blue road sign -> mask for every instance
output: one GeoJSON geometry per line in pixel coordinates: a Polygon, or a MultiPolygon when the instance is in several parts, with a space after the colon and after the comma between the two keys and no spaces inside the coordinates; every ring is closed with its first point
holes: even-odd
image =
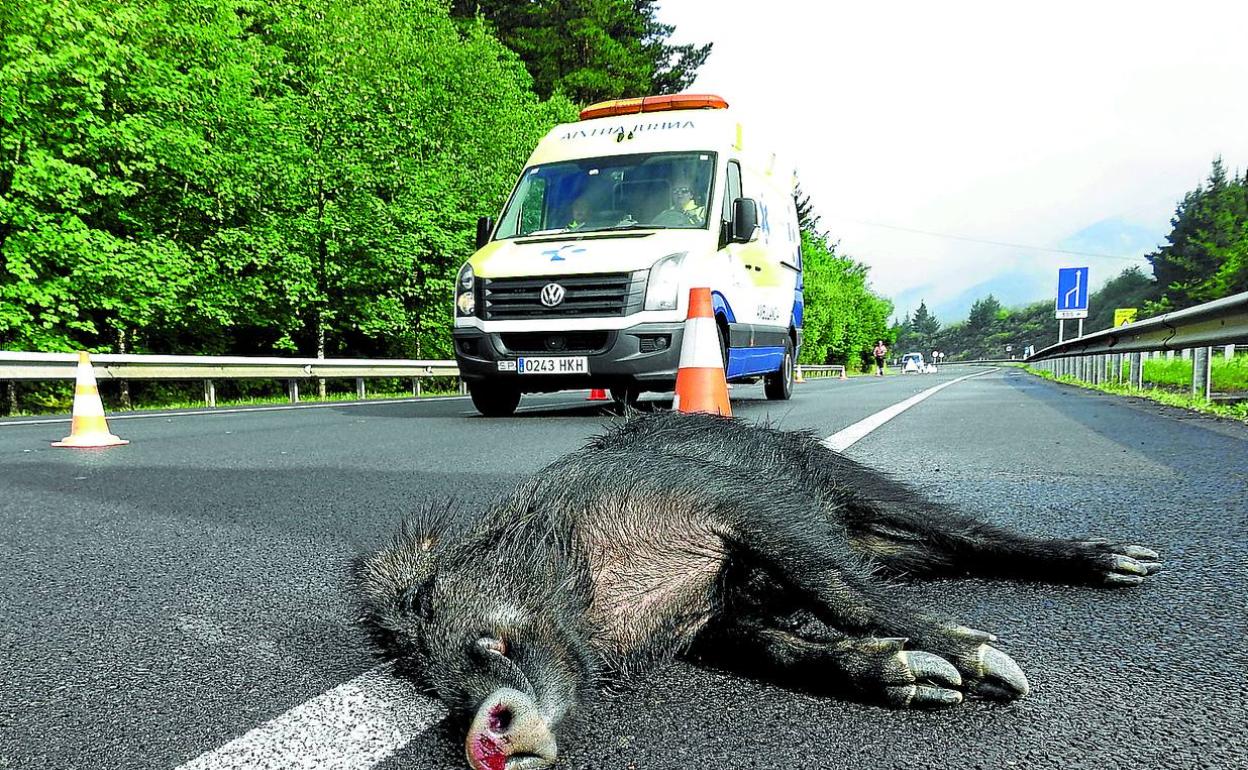
{"type": "Polygon", "coordinates": [[[1063,319],[1086,318],[1088,314],[1088,297],[1089,293],[1088,280],[1089,268],[1085,267],[1059,269],[1058,284],[1056,303],[1056,319],[1063,319]]]}

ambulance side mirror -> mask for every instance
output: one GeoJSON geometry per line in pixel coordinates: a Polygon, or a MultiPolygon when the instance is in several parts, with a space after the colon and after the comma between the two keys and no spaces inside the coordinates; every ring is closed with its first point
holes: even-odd
{"type": "Polygon", "coordinates": [[[494,223],[492,217],[480,217],[477,222],[476,237],[476,248],[479,249],[489,243],[491,234],[494,227],[494,223]]]}
{"type": "Polygon", "coordinates": [[[733,217],[731,225],[731,242],[738,243],[746,243],[753,240],[758,224],[758,211],[756,202],[752,199],[746,198],[738,198],[733,201],[733,217]]]}

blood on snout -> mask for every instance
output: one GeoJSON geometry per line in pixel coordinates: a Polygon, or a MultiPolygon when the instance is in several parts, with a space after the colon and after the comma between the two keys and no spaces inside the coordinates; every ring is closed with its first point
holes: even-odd
{"type": "Polygon", "coordinates": [[[470,750],[475,766],[489,770],[505,770],[507,754],[494,738],[484,733],[473,736],[470,745],[470,750]]]}
{"type": "Polygon", "coordinates": [[[491,770],[505,770],[506,761],[509,755],[503,745],[507,742],[506,735],[512,724],[514,717],[512,710],[504,704],[497,704],[488,714],[488,732],[481,732],[471,738],[470,751],[478,766],[491,770]]]}

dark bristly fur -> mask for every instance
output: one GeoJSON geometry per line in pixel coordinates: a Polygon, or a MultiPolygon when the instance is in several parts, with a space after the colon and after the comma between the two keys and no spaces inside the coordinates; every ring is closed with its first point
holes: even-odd
{"type": "Polygon", "coordinates": [[[900,596],[898,578],[969,575],[1103,585],[1135,585],[1158,568],[1157,555],[1143,547],[1106,541],[1045,539],[1023,535],[967,517],[827,448],[815,437],[707,415],[657,413],[632,418],[533,475],[477,518],[451,505],[430,509],[408,523],[390,545],[358,561],[354,573],[364,623],[381,654],[449,706],[471,712],[501,688],[512,688],[531,700],[551,730],[573,707],[610,682],[660,659],[686,653],[723,660],[748,660],[784,679],[797,678],[898,707],[953,705],[968,693],[1009,700],[1027,694],[1028,684],[1020,668],[993,644],[996,638],[909,606],[900,596]]]}

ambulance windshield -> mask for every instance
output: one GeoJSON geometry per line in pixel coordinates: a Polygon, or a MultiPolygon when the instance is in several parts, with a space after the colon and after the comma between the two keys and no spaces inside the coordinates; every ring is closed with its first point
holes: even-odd
{"type": "Polygon", "coordinates": [[[636,229],[702,229],[708,226],[707,214],[715,168],[715,154],[706,152],[679,152],[603,157],[547,164],[527,169],[500,220],[495,238],[508,238],[548,234],[636,229]]]}

